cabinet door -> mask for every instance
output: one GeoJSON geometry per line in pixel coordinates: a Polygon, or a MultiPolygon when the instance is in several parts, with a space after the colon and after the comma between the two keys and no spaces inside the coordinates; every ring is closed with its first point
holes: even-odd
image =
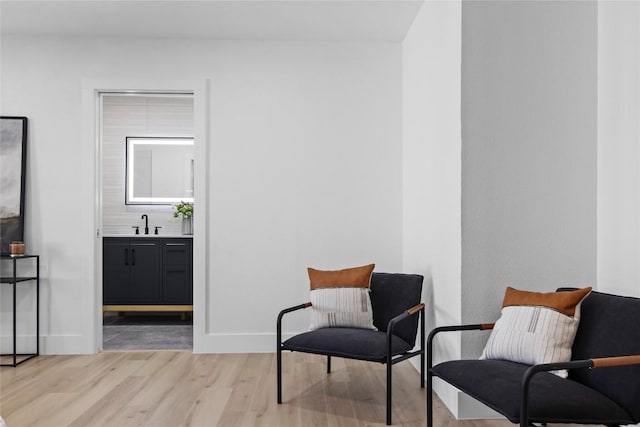
{"type": "Polygon", "coordinates": [[[130,246],[131,255],[130,270],[130,302],[136,304],[156,304],[161,303],[161,284],[160,280],[161,264],[161,255],[159,241],[145,239],[145,241],[131,241],[130,246]]]}
{"type": "Polygon", "coordinates": [[[192,266],[191,241],[186,239],[172,239],[163,241],[163,301],[167,304],[183,304],[188,305],[192,304],[192,266]]]}
{"type": "Polygon", "coordinates": [[[129,290],[129,267],[131,260],[131,255],[128,241],[124,241],[119,239],[109,239],[105,238],[103,242],[103,304],[121,304],[128,303],[130,297],[129,290]]]}

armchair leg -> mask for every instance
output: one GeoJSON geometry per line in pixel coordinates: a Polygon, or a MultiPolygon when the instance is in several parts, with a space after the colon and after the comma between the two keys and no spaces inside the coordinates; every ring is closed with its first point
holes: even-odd
{"type": "Polygon", "coordinates": [[[327,374],[330,374],[331,372],[331,357],[329,354],[327,357],[327,374]]]}
{"type": "Polygon", "coordinates": [[[387,369],[387,387],[386,394],[386,424],[391,426],[392,422],[392,364],[389,360],[386,365],[387,369]]]}
{"type": "Polygon", "coordinates": [[[280,342],[278,342],[277,347],[277,403],[280,404],[282,403],[282,351],[280,342]]]}
{"type": "Polygon", "coordinates": [[[425,389],[425,385],[424,366],[425,359],[424,357],[424,353],[422,353],[420,359],[421,359],[420,372],[420,384],[421,388],[425,389]]]}
{"type": "Polygon", "coordinates": [[[421,328],[420,347],[421,354],[420,357],[420,370],[421,388],[425,388],[425,378],[424,374],[425,360],[425,328],[424,307],[420,313],[420,324],[421,328]]]}
{"type": "Polygon", "coordinates": [[[426,390],[427,398],[426,396],[427,404],[427,427],[433,427],[433,379],[430,367],[427,372],[427,381],[426,390]]]}

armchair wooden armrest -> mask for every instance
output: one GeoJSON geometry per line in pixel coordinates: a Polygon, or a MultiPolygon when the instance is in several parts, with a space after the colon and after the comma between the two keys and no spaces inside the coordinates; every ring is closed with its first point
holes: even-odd
{"type": "Polygon", "coordinates": [[[312,302],[305,302],[305,303],[294,306],[281,310],[277,318],[277,327],[278,343],[282,342],[281,341],[281,324],[282,318],[285,314],[312,306],[312,302]]]}
{"type": "Polygon", "coordinates": [[[412,315],[425,308],[425,307],[424,303],[420,303],[406,310],[406,312],[408,315],[412,315]]]}
{"type": "Polygon", "coordinates": [[[432,330],[429,334],[427,341],[427,363],[429,371],[432,367],[432,346],[433,340],[438,333],[443,332],[460,331],[483,330],[489,330],[494,329],[495,323],[483,323],[481,324],[476,324],[460,325],[437,327],[432,330]]]}
{"type": "MultiPolygon", "coordinates": [[[[430,332],[427,341],[427,389],[432,391],[433,383],[432,385],[433,351],[433,341],[436,335],[441,332],[461,331],[484,330],[492,330],[496,323],[483,323],[481,324],[476,324],[460,325],[437,327],[430,332]]],[[[430,403],[427,408],[427,414],[428,420],[433,420],[432,406],[430,403]]]]}
{"type": "Polygon", "coordinates": [[[278,403],[282,403],[281,382],[281,353],[280,349],[282,345],[282,319],[285,314],[312,306],[312,302],[305,302],[305,303],[283,309],[278,315],[277,320],[277,367],[278,371],[277,388],[277,399],[278,403]]]}
{"type": "Polygon", "coordinates": [[[629,365],[640,364],[640,355],[630,355],[628,356],[619,356],[613,357],[595,358],[590,360],[594,363],[593,364],[592,368],[600,368],[618,366],[624,366],[629,365]]]}
{"type": "Polygon", "coordinates": [[[390,339],[394,327],[396,323],[419,312],[423,312],[425,307],[424,303],[420,303],[412,307],[411,307],[398,315],[392,318],[388,323],[387,329],[387,333],[390,339]]]}
{"type": "MultiPolygon", "coordinates": [[[[396,363],[409,358],[420,353],[420,372],[421,388],[425,387],[424,374],[424,365],[425,359],[424,354],[425,334],[424,303],[419,303],[389,320],[387,327],[387,359],[386,363],[387,367],[387,390],[391,390],[391,366],[396,363]],[[395,358],[392,355],[392,340],[394,327],[399,322],[418,313],[423,313],[419,316],[420,322],[420,351],[410,352],[395,358]]],[[[391,408],[391,394],[387,392],[387,408],[391,408]]],[[[387,425],[391,425],[391,418],[390,409],[387,409],[387,425]]]]}
{"type": "Polygon", "coordinates": [[[522,383],[522,394],[520,418],[521,426],[529,426],[528,407],[528,403],[529,385],[534,375],[541,372],[546,372],[564,369],[568,370],[582,368],[601,368],[632,365],[636,364],[640,364],[640,355],[629,355],[627,356],[621,356],[607,357],[579,360],[573,360],[566,362],[553,363],[533,365],[525,371],[522,383]]]}
{"type": "Polygon", "coordinates": [[[279,312],[278,319],[280,320],[284,314],[306,308],[312,306],[312,302],[305,302],[305,303],[294,306],[287,308],[286,308],[279,312]]]}

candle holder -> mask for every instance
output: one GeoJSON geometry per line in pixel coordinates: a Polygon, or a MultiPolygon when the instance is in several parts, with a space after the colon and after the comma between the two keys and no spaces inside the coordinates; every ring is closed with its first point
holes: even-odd
{"type": "Polygon", "coordinates": [[[10,255],[13,256],[20,256],[24,255],[25,251],[25,247],[24,242],[20,241],[12,241],[9,246],[10,246],[10,255]]]}

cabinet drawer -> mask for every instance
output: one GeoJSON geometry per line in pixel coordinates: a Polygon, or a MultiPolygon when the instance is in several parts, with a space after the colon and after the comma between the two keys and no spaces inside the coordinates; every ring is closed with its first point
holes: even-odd
{"type": "Polygon", "coordinates": [[[187,265],[191,263],[191,242],[186,240],[176,240],[174,241],[165,241],[163,244],[163,263],[166,265],[187,265]]]}
{"type": "Polygon", "coordinates": [[[165,304],[171,304],[192,305],[192,287],[191,272],[189,266],[186,265],[182,266],[176,265],[174,266],[165,266],[163,274],[163,299],[165,304]]]}

